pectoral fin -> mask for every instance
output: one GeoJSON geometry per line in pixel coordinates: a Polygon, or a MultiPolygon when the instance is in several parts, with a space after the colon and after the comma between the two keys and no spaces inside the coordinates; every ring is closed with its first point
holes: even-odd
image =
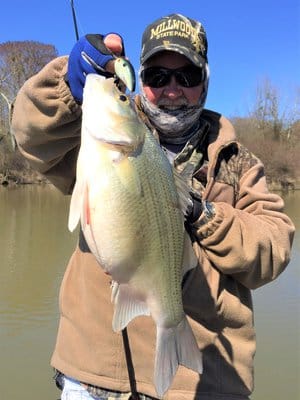
{"type": "Polygon", "coordinates": [[[133,165],[129,158],[124,156],[120,160],[115,162],[115,172],[119,179],[120,183],[124,189],[134,195],[139,197],[142,192],[142,188],[139,174],[137,169],[133,165]]]}

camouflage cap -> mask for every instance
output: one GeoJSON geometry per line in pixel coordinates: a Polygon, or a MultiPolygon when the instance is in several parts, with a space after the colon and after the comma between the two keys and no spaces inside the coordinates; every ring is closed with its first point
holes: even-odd
{"type": "Polygon", "coordinates": [[[177,52],[185,56],[198,67],[203,67],[207,61],[207,42],[206,33],[201,23],[197,21],[179,14],[172,14],[161,18],[148,25],[143,34],[142,41],[142,47],[140,61],[142,65],[152,56],[160,51],[167,50],[177,52]]]}

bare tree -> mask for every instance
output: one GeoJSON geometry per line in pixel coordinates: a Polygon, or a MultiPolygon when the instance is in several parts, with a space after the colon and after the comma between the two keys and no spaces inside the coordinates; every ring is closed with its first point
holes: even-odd
{"type": "MultiPolygon", "coordinates": [[[[57,57],[57,51],[53,45],[45,44],[33,41],[16,41],[14,42],[7,42],[0,44],[0,139],[10,133],[10,115],[13,102],[18,91],[25,81],[30,77],[35,74],[52,59],[57,57]]],[[[10,140],[13,145],[14,139],[11,136],[10,140]]]]}
{"type": "Polygon", "coordinates": [[[290,140],[294,130],[292,128],[296,121],[300,119],[299,98],[299,87],[294,101],[290,101],[289,105],[285,107],[284,106],[278,90],[267,78],[265,81],[257,86],[256,99],[253,109],[249,116],[256,121],[256,126],[264,137],[277,141],[281,140],[286,141],[290,140]]]}
{"type": "Polygon", "coordinates": [[[15,96],[18,90],[29,77],[37,73],[44,65],[57,56],[57,51],[53,45],[45,44],[33,41],[16,41],[14,42],[8,42],[0,44],[0,88],[11,101],[15,96]]]}
{"type": "Polygon", "coordinates": [[[279,114],[279,103],[278,92],[276,88],[266,79],[263,83],[257,87],[256,94],[256,101],[252,115],[256,121],[258,129],[262,131],[263,133],[268,132],[272,132],[273,139],[278,140],[280,136],[280,132],[281,126],[279,114]]]}

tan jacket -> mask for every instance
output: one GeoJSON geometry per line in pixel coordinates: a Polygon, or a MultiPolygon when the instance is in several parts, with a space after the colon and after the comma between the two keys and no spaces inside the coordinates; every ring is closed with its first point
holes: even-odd
{"type": "MultiPolygon", "coordinates": [[[[283,212],[284,203],[280,197],[268,191],[262,163],[237,142],[233,128],[228,120],[213,112],[204,111],[202,117],[208,128],[208,170],[205,165],[195,171],[194,186],[203,192],[203,196],[215,204],[216,216],[206,224],[196,223],[198,241],[193,245],[199,259],[199,266],[190,272],[184,284],[183,295],[184,308],[204,356],[204,371],[202,377],[181,366],[165,399],[219,399],[228,400],[247,399],[253,389],[253,359],[255,352],[255,337],[251,294],[250,290],[272,281],[282,272],[288,263],[294,230],[293,224],[283,212]]],[[[130,391],[121,335],[113,333],[111,324],[113,309],[110,299],[110,279],[97,264],[92,254],[76,248],[63,278],[59,300],[61,316],[57,340],[51,363],[55,368],[76,379],[105,388],[121,391],[130,391]]],[[[21,151],[34,168],[43,173],[65,194],[71,193],[75,177],[75,166],[80,137],[81,108],[75,103],[63,78],[66,71],[66,57],[61,57],[48,64],[40,73],[28,80],[18,94],[15,104],[12,125],[21,151]]],[[[138,317],[129,324],[128,329],[138,391],[156,397],[153,383],[155,340],[155,327],[151,317],[138,317]]]]}

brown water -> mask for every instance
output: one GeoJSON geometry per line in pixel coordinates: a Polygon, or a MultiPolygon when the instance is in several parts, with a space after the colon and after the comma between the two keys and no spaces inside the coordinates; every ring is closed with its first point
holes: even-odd
{"type": "MultiPolygon", "coordinates": [[[[68,204],[69,200],[52,187],[27,186],[14,189],[0,188],[0,246],[1,250],[0,287],[0,398],[4,400],[29,400],[33,399],[54,400],[59,398],[59,393],[52,381],[53,371],[49,365],[49,361],[55,340],[58,321],[58,292],[66,264],[77,240],[76,234],[72,235],[67,231],[68,204]]],[[[300,399],[300,335],[300,274],[299,270],[300,258],[300,191],[285,196],[287,211],[296,225],[297,231],[292,260],[287,270],[274,282],[254,292],[255,316],[258,345],[256,359],[256,387],[252,400],[295,400],[300,399]]]]}

